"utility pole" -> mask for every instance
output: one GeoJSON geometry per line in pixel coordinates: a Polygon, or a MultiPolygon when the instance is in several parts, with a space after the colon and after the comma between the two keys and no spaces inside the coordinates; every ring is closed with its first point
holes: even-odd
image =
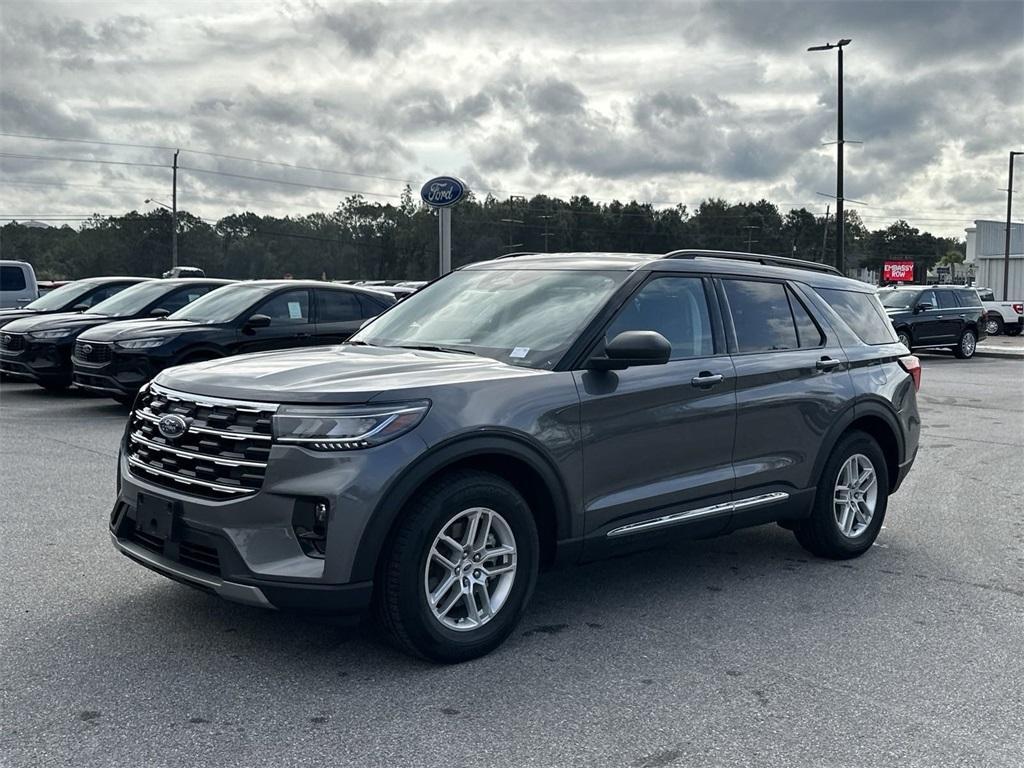
{"type": "Polygon", "coordinates": [[[549,238],[551,234],[548,229],[549,220],[554,217],[550,215],[542,215],[538,218],[544,219],[544,230],[543,234],[544,242],[544,249],[545,253],[549,253],[549,238]]]}
{"type": "Polygon", "coordinates": [[[759,227],[754,225],[748,225],[743,227],[747,232],[747,252],[751,252],[752,244],[755,242],[759,242],[752,239],[753,231],[759,229],[759,227]]]}
{"type": "Polygon", "coordinates": [[[827,204],[824,221],[821,254],[821,262],[826,264],[826,255],[827,233],[828,223],[830,210],[830,206],[827,204]]]}
{"type": "Polygon", "coordinates": [[[837,190],[836,194],[837,206],[836,266],[839,271],[844,273],[845,263],[844,248],[845,244],[844,225],[844,194],[843,187],[844,165],[843,94],[843,47],[851,43],[852,39],[840,39],[836,44],[828,43],[824,45],[808,47],[807,51],[824,51],[836,49],[838,53],[837,118],[838,125],[837,134],[837,190]]]}
{"type": "Polygon", "coordinates": [[[1024,152],[1012,151],[1009,154],[1008,187],[1007,190],[1007,206],[1005,240],[1003,282],[1003,301],[1008,301],[1008,293],[1011,235],[1011,225],[1013,182],[1013,176],[1014,156],[1024,154],[1024,152]]]}
{"type": "Polygon", "coordinates": [[[499,220],[503,223],[509,223],[509,232],[508,251],[512,252],[523,245],[522,243],[513,243],[514,227],[517,224],[524,224],[523,220],[514,218],[514,202],[517,198],[526,200],[520,196],[510,195],[509,200],[509,217],[499,220]]]}
{"type": "Polygon", "coordinates": [[[178,266],[177,231],[177,183],[178,157],[180,150],[176,148],[173,158],[172,183],[172,269],[178,266]]]}

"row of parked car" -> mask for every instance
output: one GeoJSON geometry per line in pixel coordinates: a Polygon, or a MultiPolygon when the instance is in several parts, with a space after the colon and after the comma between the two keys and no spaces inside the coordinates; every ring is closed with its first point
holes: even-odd
{"type": "Polygon", "coordinates": [[[49,390],[62,390],[74,386],[107,394],[120,402],[129,403],[141,386],[162,370],[177,365],[250,352],[339,343],[356,331],[363,323],[397,302],[394,293],[365,286],[301,280],[262,280],[238,282],[198,277],[155,279],[132,277],[102,277],[75,281],[59,287],[20,308],[0,310],[0,374],[34,382],[49,390]]]}

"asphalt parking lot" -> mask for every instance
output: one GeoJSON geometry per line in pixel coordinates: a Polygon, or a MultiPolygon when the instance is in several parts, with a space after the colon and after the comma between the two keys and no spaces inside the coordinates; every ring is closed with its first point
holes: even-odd
{"type": "Polygon", "coordinates": [[[24,384],[0,383],[0,647],[0,764],[23,766],[288,766],[325,764],[371,766],[673,766],[678,765],[1019,766],[1024,749],[1024,469],[1020,453],[1024,422],[1021,360],[924,355],[922,450],[874,548],[859,560],[841,563],[812,559],[781,527],[761,527],[711,541],[671,544],[652,552],[545,574],[520,630],[494,655],[459,667],[439,667],[415,661],[380,644],[370,626],[349,629],[228,604],[170,582],[129,562],[111,548],[105,522],[113,499],[116,448],[126,411],[112,402],[73,394],[55,396],[24,384]]]}

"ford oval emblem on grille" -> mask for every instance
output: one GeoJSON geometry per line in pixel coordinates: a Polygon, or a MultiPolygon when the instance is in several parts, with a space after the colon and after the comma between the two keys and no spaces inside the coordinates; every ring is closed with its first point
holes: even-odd
{"type": "Polygon", "coordinates": [[[180,437],[188,430],[188,422],[182,417],[176,414],[168,414],[161,417],[157,425],[159,431],[166,439],[175,439],[180,437]]]}
{"type": "Polygon", "coordinates": [[[84,344],[82,347],[82,352],[87,355],[91,354],[93,352],[93,348],[91,344],[84,344]]]}
{"type": "Polygon", "coordinates": [[[12,336],[5,334],[2,338],[3,343],[6,345],[10,344],[12,340],[12,336]]]}

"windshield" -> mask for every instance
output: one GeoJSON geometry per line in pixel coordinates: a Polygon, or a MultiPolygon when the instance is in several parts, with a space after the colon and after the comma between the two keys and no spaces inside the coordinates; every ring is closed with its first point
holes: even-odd
{"type": "Polygon", "coordinates": [[[405,299],[354,336],[350,341],[389,347],[439,347],[485,355],[511,364],[539,368],[552,368],[590,320],[628,276],[629,272],[544,270],[473,270],[453,273],[405,299]]]}
{"type": "Polygon", "coordinates": [[[26,309],[49,311],[61,309],[65,307],[73,307],[77,300],[96,287],[96,283],[91,281],[76,281],[56,288],[26,305],[26,309]]]}
{"type": "Polygon", "coordinates": [[[168,284],[164,282],[155,280],[142,283],[126,288],[113,296],[97,304],[84,313],[89,314],[101,315],[109,317],[125,317],[134,315],[145,309],[148,305],[174,290],[180,288],[180,284],[168,284]]]}
{"type": "Polygon", "coordinates": [[[884,307],[895,309],[904,309],[909,308],[917,294],[915,290],[900,290],[891,289],[878,291],[878,297],[881,301],[884,307]]]}
{"type": "Polygon", "coordinates": [[[169,319],[186,320],[203,324],[217,324],[231,322],[258,300],[273,290],[272,287],[249,284],[226,286],[212,291],[169,316],[169,319]]]}

